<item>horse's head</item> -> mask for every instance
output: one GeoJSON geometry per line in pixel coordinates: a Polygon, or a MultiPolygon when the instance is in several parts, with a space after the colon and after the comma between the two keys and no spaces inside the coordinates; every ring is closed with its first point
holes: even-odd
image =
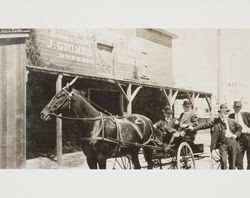
{"type": "Polygon", "coordinates": [[[77,80],[77,77],[75,78],[58,92],[44,108],[41,112],[41,114],[40,116],[42,120],[47,121],[51,119],[51,114],[53,113],[55,114],[59,114],[65,111],[65,110],[69,110],[71,107],[71,98],[73,94],[74,90],[72,87],[73,83],[77,80]]]}

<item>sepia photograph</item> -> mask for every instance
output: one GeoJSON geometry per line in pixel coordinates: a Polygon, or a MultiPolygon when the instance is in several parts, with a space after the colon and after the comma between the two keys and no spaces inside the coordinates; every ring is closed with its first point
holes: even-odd
{"type": "Polygon", "coordinates": [[[250,39],[249,4],[246,0],[230,1],[166,0],[144,1],[91,0],[53,1],[13,1],[2,4],[0,27],[0,176],[1,196],[5,198],[34,197],[120,197],[179,197],[206,198],[217,197],[224,198],[247,197],[250,163],[250,98],[249,89],[250,39]]]}
{"type": "Polygon", "coordinates": [[[178,29],[140,28],[114,29],[110,28],[94,29],[47,29],[1,29],[1,155],[1,168],[51,169],[70,168],[97,169],[239,169],[250,169],[250,96],[248,92],[250,33],[250,29],[178,29]]]}

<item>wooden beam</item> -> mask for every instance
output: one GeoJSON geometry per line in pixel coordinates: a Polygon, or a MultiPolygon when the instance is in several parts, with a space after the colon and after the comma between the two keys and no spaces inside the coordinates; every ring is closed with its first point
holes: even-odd
{"type": "Polygon", "coordinates": [[[209,107],[210,111],[212,110],[211,100],[210,96],[209,99],[206,94],[205,98],[209,107]]]}
{"type": "Polygon", "coordinates": [[[165,89],[162,88],[161,90],[164,94],[166,98],[167,97],[167,93],[166,93],[165,89]]]}
{"type": "Polygon", "coordinates": [[[163,92],[167,100],[169,106],[170,105],[172,107],[174,103],[178,93],[178,90],[174,91],[174,94],[172,89],[169,89],[169,93],[168,95],[165,89],[162,89],[163,92]]]}
{"type": "Polygon", "coordinates": [[[186,92],[189,100],[191,103],[193,107],[194,107],[192,99],[189,93],[190,92],[186,92]]]}
{"type": "Polygon", "coordinates": [[[169,94],[167,94],[165,89],[162,89],[163,92],[165,97],[166,97],[166,98],[168,105],[172,106],[171,105],[170,101],[168,95],[169,94]]]}
{"type": "Polygon", "coordinates": [[[29,71],[25,69],[25,82],[28,83],[28,79],[29,71]]]}
{"type": "Polygon", "coordinates": [[[128,100],[127,111],[127,115],[131,115],[132,113],[132,102],[135,97],[139,91],[142,87],[142,86],[137,87],[133,93],[132,92],[132,84],[130,83],[127,88],[127,94],[124,96],[126,96],[128,100]]]}
{"type": "Polygon", "coordinates": [[[120,84],[120,83],[115,82],[117,83],[115,83],[116,85],[122,93],[126,100],[129,102],[129,100],[127,96],[127,95],[124,90],[120,84]]]}
{"type": "Polygon", "coordinates": [[[142,87],[143,86],[140,86],[136,88],[134,92],[133,92],[131,97],[131,101],[133,101],[133,100],[139,91],[142,87]]]}
{"type": "Polygon", "coordinates": [[[192,93],[191,96],[193,106],[195,106],[195,93],[192,93]]]}
{"type": "Polygon", "coordinates": [[[200,94],[198,93],[199,94],[192,93],[192,98],[191,96],[193,107],[195,108],[197,101],[198,97],[199,99],[200,94]]]}
{"type": "Polygon", "coordinates": [[[130,83],[127,88],[127,95],[129,99],[131,98],[132,86],[132,84],[130,83]]]}
{"type": "MultiPolygon", "coordinates": [[[[57,118],[56,121],[56,141],[57,157],[57,162],[60,166],[62,163],[62,120],[57,118]]],[[[56,93],[59,92],[62,88],[62,80],[63,76],[60,74],[59,73],[56,83],[56,93]]]]}
{"type": "Polygon", "coordinates": [[[89,87],[87,90],[87,96],[88,100],[91,100],[91,89],[89,87]]]}
{"type": "Polygon", "coordinates": [[[7,119],[7,94],[7,76],[9,66],[7,62],[7,58],[3,50],[2,51],[1,49],[0,54],[2,57],[0,71],[0,77],[1,81],[0,86],[0,167],[1,169],[6,168],[7,168],[7,119]]]}
{"type": "MultiPolygon", "coordinates": [[[[67,76],[66,75],[75,77],[76,73],[72,71],[66,71],[53,68],[54,69],[44,68],[43,66],[43,68],[36,66],[26,66],[26,67],[29,71],[33,71],[38,72],[47,73],[55,75],[61,74],[65,76],[67,76]]],[[[88,79],[93,80],[103,81],[112,83],[119,82],[120,84],[127,85],[128,83],[132,83],[128,80],[120,79],[110,79],[110,77],[102,77],[94,75],[86,74],[77,74],[80,78],[88,79]]],[[[158,89],[167,89],[178,90],[179,92],[179,94],[186,94],[186,92],[191,92],[200,93],[202,96],[206,94],[210,97],[211,93],[185,89],[177,88],[173,87],[169,87],[157,85],[143,83],[143,87],[153,88],[158,89]]],[[[138,85],[142,85],[141,83],[137,82],[133,82],[133,85],[140,86],[138,85]]]]}
{"type": "Polygon", "coordinates": [[[127,114],[128,116],[132,114],[132,107],[131,92],[132,86],[130,83],[127,88],[127,93],[128,101],[127,110],[127,114]]]}
{"type": "Polygon", "coordinates": [[[172,96],[171,106],[173,106],[173,105],[175,101],[179,91],[177,89],[172,96]]]}
{"type": "Polygon", "coordinates": [[[120,93],[119,96],[120,108],[121,116],[123,116],[124,112],[124,97],[123,93],[120,93]]]}
{"type": "Polygon", "coordinates": [[[195,99],[198,99],[200,95],[198,92],[195,97],[195,99]]]}

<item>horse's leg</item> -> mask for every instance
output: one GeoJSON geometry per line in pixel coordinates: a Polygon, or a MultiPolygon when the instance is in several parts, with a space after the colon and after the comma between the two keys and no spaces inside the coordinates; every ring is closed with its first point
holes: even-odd
{"type": "Polygon", "coordinates": [[[145,148],[143,149],[144,153],[144,157],[147,162],[148,166],[146,167],[149,169],[153,169],[153,161],[152,160],[153,150],[148,148],[145,148]]]}
{"type": "Polygon", "coordinates": [[[103,154],[98,154],[97,160],[98,158],[98,163],[99,169],[106,169],[106,159],[103,154]]]}
{"type": "Polygon", "coordinates": [[[87,163],[90,169],[97,169],[97,160],[95,158],[91,157],[87,157],[87,163]]]}
{"type": "Polygon", "coordinates": [[[137,151],[132,153],[131,155],[131,159],[134,169],[141,169],[141,168],[138,157],[139,150],[137,150],[137,151]]]}

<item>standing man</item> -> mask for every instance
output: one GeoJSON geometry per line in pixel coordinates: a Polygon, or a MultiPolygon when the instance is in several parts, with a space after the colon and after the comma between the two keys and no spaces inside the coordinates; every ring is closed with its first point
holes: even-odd
{"type": "Polygon", "coordinates": [[[158,129],[164,133],[164,140],[162,141],[169,143],[171,138],[172,138],[173,133],[177,132],[176,118],[175,120],[172,116],[172,110],[170,106],[165,106],[162,112],[164,116],[164,118],[155,123],[154,126],[157,130],[158,129]]]}
{"type": "Polygon", "coordinates": [[[233,105],[234,111],[235,113],[230,114],[229,117],[229,118],[233,119],[239,124],[242,126],[242,132],[240,138],[240,150],[237,157],[236,161],[236,165],[237,169],[243,169],[243,160],[245,152],[246,150],[247,156],[247,160],[248,166],[247,164],[247,169],[250,169],[250,113],[248,112],[241,112],[242,105],[241,101],[234,101],[234,107],[233,105]]]}
{"type": "Polygon", "coordinates": [[[216,118],[212,120],[208,123],[198,126],[194,127],[193,131],[194,130],[201,130],[211,128],[213,128],[211,140],[210,150],[212,151],[214,149],[218,147],[221,158],[221,169],[227,169],[227,159],[228,157],[229,165],[229,169],[235,169],[236,158],[239,151],[239,144],[238,140],[241,134],[242,128],[237,122],[232,119],[228,118],[228,112],[230,111],[226,105],[221,103],[219,111],[218,109],[219,114],[219,118],[216,118]]]}

